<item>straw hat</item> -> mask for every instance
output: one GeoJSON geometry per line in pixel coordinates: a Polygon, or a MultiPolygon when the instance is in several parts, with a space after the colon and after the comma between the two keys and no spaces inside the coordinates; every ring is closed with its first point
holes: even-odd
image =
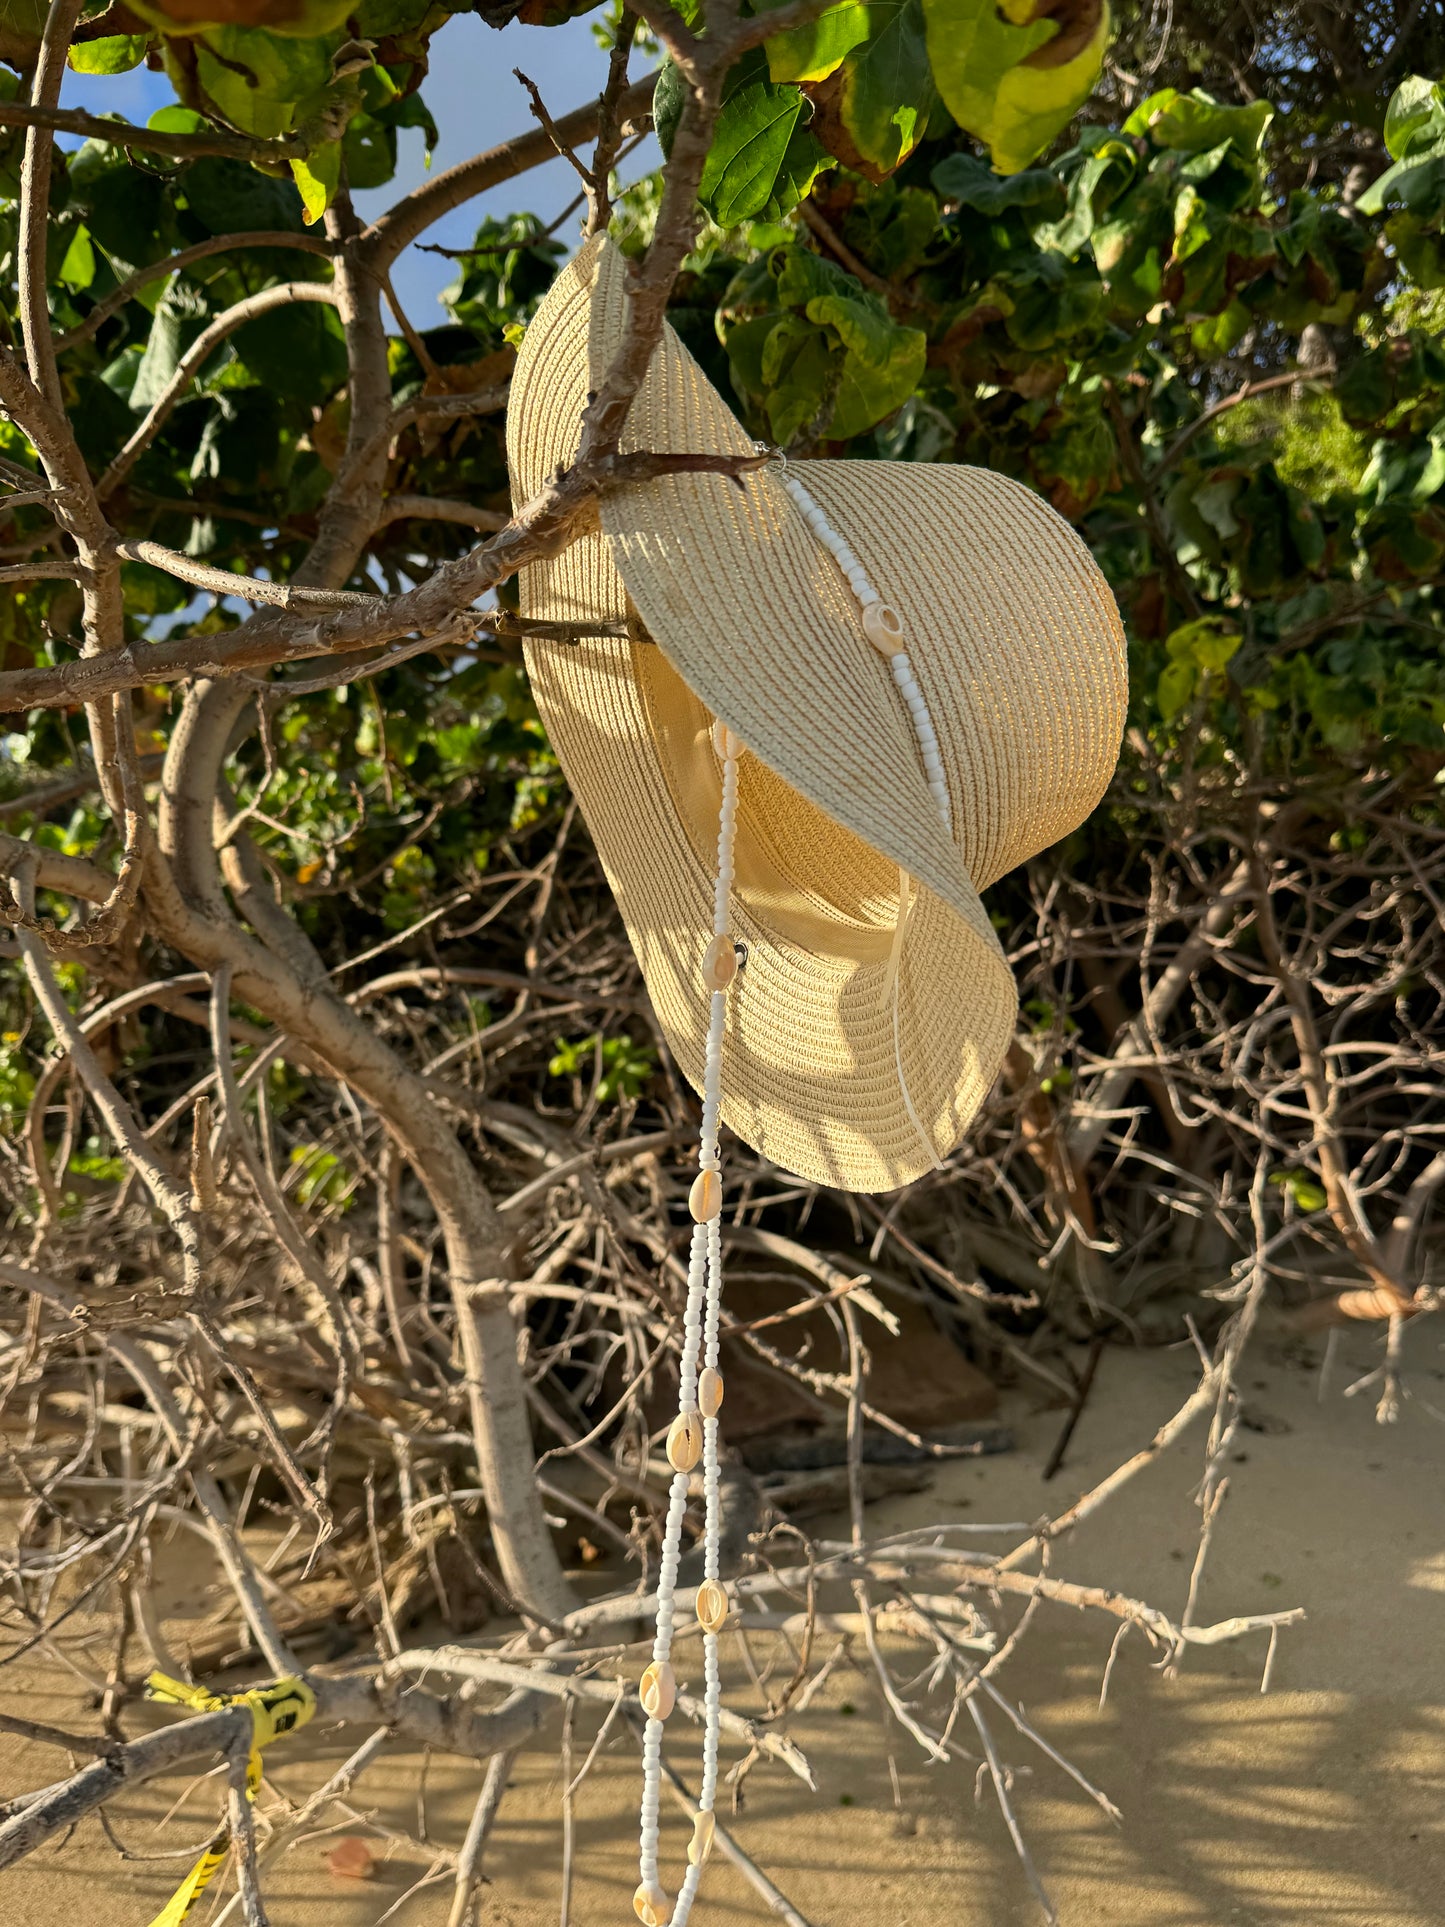
{"type": "MultiPolygon", "coordinates": [[[[914,726],[885,659],[865,638],[849,584],[772,466],[735,479],[689,474],[608,491],[595,526],[559,556],[522,572],[523,614],[557,622],[627,624],[630,638],[528,643],[527,662],[542,719],[591,829],[667,1040],[685,1074],[700,1087],[709,1010],[700,966],[711,937],[721,769],[710,728],[716,717],[742,740],[732,934],[748,950],[731,997],[722,1064],[723,1119],[771,1161],[807,1179],[862,1192],[896,1188],[935,1165],[954,1146],[986,1095],[1013,1034],[1017,990],[978,891],[1077,826],[1100,799],[1116,761],[1126,701],[1125,650],[1116,605],[1088,550],[1060,517],[1025,487],[983,470],[924,464],[809,461],[789,465],[903,620],[909,657],[936,733],[954,833],[931,792],[914,726]]],[[[582,412],[621,343],[628,303],[625,259],[606,241],[589,243],[562,271],[521,344],[506,425],[514,500],[522,504],[577,453],[582,412]]],[[[748,454],[753,444],[670,328],[629,414],[623,448],[748,454]]]]}

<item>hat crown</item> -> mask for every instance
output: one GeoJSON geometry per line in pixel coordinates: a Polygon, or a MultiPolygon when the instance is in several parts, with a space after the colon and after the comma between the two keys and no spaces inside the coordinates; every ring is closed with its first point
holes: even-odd
{"type": "MultiPolygon", "coordinates": [[[[901,613],[910,660],[934,723],[952,800],[954,838],[971,884],[980,890],[1073,830],[1098,802],[1115,766],[1128,694],[1124,638],[1113,595],[1081,537],[1041,497],[1008,477],[960,465],[802,459],[788,464],[860,557],[884,599],[901,613]]],[[[833,726],[824,758],[782,743],[790,782],[827,812],[931,886],[939,884],[904,818],[935,815],[915,752],[905,747],[907,769],[888,768],[891,798],[878,794],[879,768],[849,729],[842,678],[887,684],[886,670],[869,648],[848,585],[790,501],[779,476],[765,468],[738,484],[719,476],[681,475],[610,491],[599,512],[611,555],[588,536],[578,559],[610,620],[625,620],[628,597],[666,652],[698,575],[712,576],[732,646],[709,666],[690,657],[677,665],[710,707],[728,722],[737,679],[769,679],[781,668],[748,620],[767,593],[780,528],[827,618],[828,649],[818,651],[809,682],[831,700],[819,714],[808,686],[778,691],[798,712],[777,714],[766,738],[833,726]],[[755,565],[751,584],[721,580],[712,541],[719,526],[749,546],[755,565]],[[831,764],[816,788],[805,772],[814,761],[831,764]]],[[[585,400],[601,386],[625,333],[628,301],[626,257],[598,238],[562,269],[548,300],[555,325],[524,337],[514,386],[530,403],[509,417],[508,452],[522,494],[529,494],[576,455],[585,400]],[[547,354],[547,381],[531,381],[529,361],[547,354]]],[[[754,444],[669,324],[624,426],[622,451],[753,453],[754,444]]],[[[767,740],[749,743],[776,769],[767,740]]],[[[788,620],[785,606],[764,611],[770,620],[788,620]]],[[[866,729],[871,701],[852,723],[866,729]]]]}

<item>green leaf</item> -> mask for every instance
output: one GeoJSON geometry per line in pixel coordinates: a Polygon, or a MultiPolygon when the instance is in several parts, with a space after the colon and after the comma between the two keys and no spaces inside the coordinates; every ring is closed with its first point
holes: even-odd
{"type": "MultiPolygon", "coordinates": [[[[1299,1209],[1309,1212],[1318,1211],[1327,1205],[1327,1195],[1322,1187],[1309,1172],[1295,1169],[1272,1173],[1269,1181],[1271,1185],[1286,1191],[1299,1209]]],[[[1270,1574],[1264,1576],[1273,1583],[1277,1583],[1270,1574]]]]}
{"type": "Polygon", "coordinates": [[[775,442],[784,447],[805,430],[824,427],[842,379],[841,362],[825,330],[794,314],[776,318],[762,350],[761,381],[767,395],[768,420],[775,442]]]}
{"type": "Polygon", "coordinates": [[[1388,104],[1383,131],[1386,148],[1392,159],[1397,161],[1406,157],[1419,137],[1423,135],[1432,142],[1445,134],[1445,87],[1420,75],[1410,75],[1399,85],[1388,104]]]}
{"type": "Polygon", "coordinates": [[[72,44],[67,55],[69,66],[78,73],[90,75],[114,75],[134,69],[144,59],[149,43],[149,35],[127,35],[123,34],[72,44]]]}
{"type": "Polygon", "coordinates": [[[1128,189],[1140,165],[1134,147],[1110,129],[1087,125],[1081,132],[1079,145],[1063,158],[1059,166],[1069,174],[1068,211],[1056,225],[1036,231],[1035,238],[1040,245],[1071,255],[1079,252],[1093,234],[1096,220],[1128,189]]]}
{"type": "Polygon", "coordinates": [[[1197,673],[1191,662],[1170,662],[1157,680],[1156,701],[1164,722],[1173,722],[1189,705],[1194,697],[1197,681],[1197,673]]]}
{"type": "Polygon", "coordinates": [[[899,168],[923,138],[938,101],[924,18],[924,0],[873,0],[866,8],[868,33],[827,80],[809,89],[818,113],[813,129],[829,152],[872,179],[880,179],[899,168]]]}
{"type": "Polygon", "coordinates": [[[96,260],[89,230],[82,225],[77,227],[58,270],[58,279],[73,291],[79,292],[89,288],[95,276],[96,260]]]}
{"type": "Polygon", "coordinates": [[[1156,146],[1193,155],[1207,154],[1228,143],[1243,159],[1253,164],[1260,154],[1264,134],[1274,117],[1274,108],[1264,99],[1239,108],[1224,105],[1200,88],[1185,94],[1171,88],[1148,97],[1126,120],[1121,131],[1125,135],[1146,135],[1156,146]]]}
{"type": "Polygon", "coordinates": [[[670,157],[675,135],[687,94],[687,85],[671,58],[664,58],[658,69],[652,102],[654,130],[665,160],[670,157]]]}
{"type": "MultiPolygon", "coordinates": [[[[341,36],[305,39],[254,28],[221,27],[196,42],[196,74],[206,92],[229,122],[243,132],[262,139],[275,139],[293,130],[302,103],[325,92],[332,80],[331,58],[341,36]]],[[[179,91],[188,81],[168,43],[167,62],[179,91]]]]}
{"type": "Polygon", "coordinates": [[[1088,265],[1068,263],[1059,254],[1041,253],[1010,285],[1011,309],[1005,320],[1006,333],[1017,346],[1039,353],[1087,328],[1103,312],[1104,290],[1101,281],[1088,265]]]}
{"type": "Polygon", "coordinates": [[[1054,19],[1038,18],[1031,0],[922,0],[934,77],[944,102],[958,123],[988,145],[994,165],[1002,173],[1017,173],[1044,150],[1069,121],[1096,84],[1111,30],[1107,5],[1100,5],[1090,24],[1091,8],[1082,6],[1079,30],[1059,29],[1054,19]]]}
{"type": "Polygon", "coordinates": [[[276,396],[301,401],[326,399],[345,380],[346,356],[340,324],[333,308],[310,301],[272,310],[249,321],[231,338],[238,360],[253,379],[276,396]]]}
{"type": "Polygon", "coordinates": [[[961,152],[948,156],[934,167],[931,177],[933,187],[940,196],[993,218],[1011,209],[1021,210],[1031,226],[1058,219],[1065,212],[1066,198],[1064,186],[1055,173],[1044,169],[1032,169],[1010,175],[998,175],[977,156],[961,152]]]}
{"type": "Polygon", "coordinates": [[[204,157],[189,164],[180,180],[187,205],[212,236],[247,231],[301,231],[304,224],[303,206],[294,183],[262,172],[243,161],[219,157],[204,157]]]}
{"type": "Polygon", "coordinates": [[[363,113],[356,116],[347,128],[343,143],[348,183],[352,189],[363,190],[382,186],[394,176],[397,159],[396,130],[370,114],[363,113]]]}
{"type": "Polygon", "coordinates": [[[182,317],[170,299],[162,298],[154,313],[145,351],[130,394],[130,407],[138,411],[149,409],[165,389],[174,375],[182,354],[182,317]]]}
{"type": "MultiPolygon", "coordinates": [[[[770,76],[776,82],[817,82],[830,76],[851,50],[869,37],[871,8],[862,0],[842,0],[809,24],[774,37],[765,43],[770,76]]],[[[754,9],[760,14],[785,4],[788,0],[763,0],[754,9]]]]}
{"type": "Polygon", "coordinates": [[[356,0],[209,0],[172,0],[174,11],[161,0],[129,0],[130,10],[172,36],[206,35],[211,40],[223,33],[270,30],[276,35],[313,41],[340,28],[355,8],[356,0]]]}
{"type": "Polygon", "coordinates": [[[1378,214],[1388,205],[1399,205],[1430,218],[1445,212],[1445,88],[1418,75],[1407,78],[1393,95],[1386,115],[1385,140],[1394,163],[1359,198],[1355,206],[1366,215],[1378,214]]]}
{"type": "Polygon", "coordinates": [[[848,439],[867,431],[903,405],[916,390],[926,366],[926,337],[922,331],[899,328],[881,314],[860,313],[856,306],[837,301],[815,304],[821,311],[815,318],[832,322],[842,337],[846,351],[836,403],[828,431],[831,438],[848,439]]]}
{"type": "Polygon", "coordinates": [[[149,129],[173,133],[190,133],[208,131],[208,124],[204,116],[194,110],[177,105],[169,105],[158,110],[151,115],[146,124],[149,129]]]}
{"type": "MultiPolygon", "coordinates": [[[[866,431],[903,404],[916,389],[926,366],[926,335],[920,330],[903,327],[894,321],[883,302],[842,270],[805,249],[792,249],[782,260],[777,292],[784,305],[802,308],[809,321],[828,328],[845,353],[837,378],[836,402],[826,428],[830,439],[849,439],[866,431]]],[[[764,355],[764,379],[770,379],[764,355]]]]}
{"type": "Polygon", "coordinates": [[[1223,617],[1208,614],[1175,630],[1166,638],[1165,649],[1171,661],[1192,664],[1203,670],[1221,671],[1239,650],[1242,638],[1233,625],[1223,617]]]}
{"type": "Polygon", "coordinates": [[[0,0],[0,44],[4,49],[4,58],[20,68],[28,68],[38,52],[42,33],[49,10],[47,0],[0,0]]]}
{"type": "Polygon", "coordinates": [[[362,39],[377,41],[386,38],[400,39],[420,33],[430,15],[437,11],[435,0],[361,0],[361,4],[353,10],[359,34],[362,39]]]}
{"type": "Polygon", "coordinates": [[[156,175],[142,173],[130,165],[120,150],[87,141],[71,165],[71,180],[95,243],[124,271],[152,263],[170,251],[162,234],[168,220],[165,185],[156,175]]]}
{"type": "Polygon", "coordinates": [[[777,213],[795,205],[827,158],[806,130],[812,111],[798,87],[776,85],[768,77],[766,56],[758,48],[736,64],[725,84],[723,105],[699,185],[699,198],[721,225],[727,228],[770,211],[777,213]]]}
{"type": "Polygon", "coordinates": [[[335,196],[340,184],[343,142],[332,141],[315,150],[305,159],[293,159],[290,163],[291,172],[302,201],[304,219],[309,226],[319,220],[335,196]]]}
{"type": "Polygon", "coordinates": [[[1254,318],[1248,307],[1238,299],[1233,299],[1215,316],[1202,318],[1191,325],[1190,334],[1191,343],[1196,353],[1206,358],[1217,358],[1228,354],[1246,334],[1254,318]]]}

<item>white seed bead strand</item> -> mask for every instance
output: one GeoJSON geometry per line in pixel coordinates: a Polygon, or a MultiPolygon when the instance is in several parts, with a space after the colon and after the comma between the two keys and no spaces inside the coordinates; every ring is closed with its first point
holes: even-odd
{"type": "MultiPolygon", "coordinates": [[[[888,660],[895,684],[907,707],[922,760],[928,786],[950,839],[953,835],[953,819],[945,769],[931,717],[903,641],[903,624],[895,611],[883,601],[848,543],[829,523],[824,512],[802,483],[783,467],[782,483],[815,535],[832,554],[857,601],[866,639],[888,660]]],[[[895,1066],[906,1114],[935,1168],[944,1167],[913,1103],[904,1068],[899,1003],[902,947],[910,908],[910,880],[900,872],[900,900],[894,943],[887,968],[885,1000],[890,1004],[895,1066]]]]}
{"type": "MultiPolygon", "coordinates": [[[[711,1580],[718,1574],[720,1521],[717,1416],[697,1412],[698,1356],[717,1374],[721,1276],[721,1230],[719,1213],[698,1207],[691,1241],[679,1391],[679,1415],[670,1433],[670,1443],[681,1425],[702,1425],[705,1502],[704,1573],[711,1580]]],[[[722,1045],[726,1019],[727,988],[711,990],[705,1054],[698,1176],[689,1199],[720,1192],[719,1137],[722,1045]]],[[[635,1905],[639,1918],[668,1904],[658,1876],[662,1719],[649,1717],[645,1728],[638,1895],[635,1905]]],[[[714,947],[726,939],[734,869],[740,744],[733,733],[719,722],[712,732],[723,775],[714,902],[714,947]]],[[[658,1580],[653,1666],[668,1666],[674,1624],[676,1580],[689,1473],[678,1469],[672,1479],[658,1580]]],[[[704,1632],[704,1753],[700,1810],[711,1816],[716,1788],[721,1696],[716,1633],[704,1632]]],[[[678,1899],[670,1914],[673,1927],[685,1927],[702,1873],[704,1854],[691,1860],[678,1899]]]]}
{"type": "Polygon", "coordinates": [[[916,680],[906,649],[900,646],[904,627],[895,612],[883,601],[846,539],[832,527],[818,503],[800,481],[784,469],[782,483],[815,535],[833,555],[859,605],[864,629],[871,644],[887,656],[896,684],[908,708],[923,761],[928,784],[950,838],[953,834],[952,813],[943,762],[927,706],[916,680]]]}
{"type": "Polygon", "coordinates": [[[953,833],[952,811],[944,766],[928,708],[918,685],[906,650],[900,649],[890,657],[890,665],[895,682],[909,710],[923,759],[927,781],[950,837],[953,833]]]}

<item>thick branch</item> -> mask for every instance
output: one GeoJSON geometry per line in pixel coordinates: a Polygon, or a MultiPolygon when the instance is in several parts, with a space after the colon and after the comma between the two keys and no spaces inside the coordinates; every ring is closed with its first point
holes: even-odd
{"type": "Polygon", "coordinates": [[[104,656],[0,674],[0,712],[92,702],[118,691],[195,677],[221,678],[238,670],[377,648],[404,636],[449,633],[456,614],[530,562],[560,552],[577,534],[587,506],[603,488],[672,473],[691,472],[738,474],[774,459],[770,454],[745,457],[642,453],[604,457],[576,468],[549,485],[492,540],[437,568],[425,583],[397,597],[374,597],[308,624],[282,612],[266,612],[223,634],[190,636],[159,644],[129,644],[104,656]]]}
{"type": "MultiPolygon", "coordinates": [[[[53,408],[61,409],[62,401],[50,323],[47,287],[47,244],[53,143],[34,121],[27,130],[22,163],[17,266],[19,317],[31,379],[53,408]]],[[[32,86],[32,114],[53,109],[59,97],[70,38],[80,13],[82,0],[51,0],[32,86]]]]}

